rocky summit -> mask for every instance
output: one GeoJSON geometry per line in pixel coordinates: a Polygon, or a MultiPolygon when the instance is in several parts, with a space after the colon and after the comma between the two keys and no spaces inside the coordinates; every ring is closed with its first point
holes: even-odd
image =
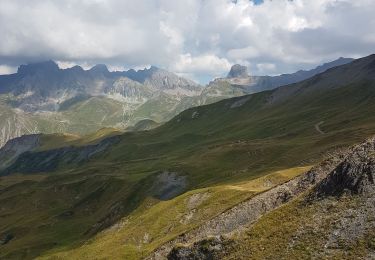
{"type": "Polygon", "coordinates": [[[238,65],[240,64],[236,64],[232,66],[227,76],[227,78],[244,78],[249,77],[248,70],[246,66],[238,65]]]}

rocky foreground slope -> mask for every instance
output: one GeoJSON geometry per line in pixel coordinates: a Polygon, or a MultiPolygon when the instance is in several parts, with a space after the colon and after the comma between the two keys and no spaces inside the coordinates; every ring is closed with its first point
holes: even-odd
{"type": "Polygon", "coordinates": [[[375,255],[374,241],[375,237],[375,138],[371,138],[363,143],[345,151],[341,151],[305,173],[288,182],[252,198],[232,208],[192,231],[182,235],[156,250],[149,258],[154,259],[227,259],[237,259],[260,258],[279,259],[284,257],[293,258],[304,258],[339,257],[347,259],[362,258],[372,259],[375,255]],[[298,219],[289,232],[281,233],[288,225],[286,217],[294,219],[299,217],[303,211],[306,215],[298,219]],[[277,222],[271,222],[270,226],[263,226],[262,235],[256,234],[258,226],[268,222],[276,217],[280,217],[277,222]],[[304,241],[308,238],[315,241],[315,245],[306,245],[304,241]],[[262,248],[251,248],[254,243],[260,244],[262,248]],[[267,247],[278,246],[267,252],[267,247]],[[298,207],[297,212],[291,209],[298,207]],[[285,243],[285,247],[279,245],[285,243]],[[294,216],[288,214],[297,214],[294,216]],[[253,241],[257,239],[262,241],[253,241]]]}

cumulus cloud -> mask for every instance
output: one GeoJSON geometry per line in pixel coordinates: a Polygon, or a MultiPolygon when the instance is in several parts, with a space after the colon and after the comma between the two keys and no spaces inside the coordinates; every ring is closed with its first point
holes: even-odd
{"type": "Polygon", "coordinates": [[[181,55],[180,56],[176,63],[171,67],[175,72],[180,73],[187,73],[192,75],[201,76],[210,75],[219,76],[229,71],[231,64],[228,60],[224,58],[220,58],[214,55],[210,54],[206,54],[194,57],[189,53],[181,55]]]}
{"type": "Polygon", "coordinates": [[[13,73],[17,71],[17,68],[15,67],[4,65],[0,65],[0,75],[10,74],[13,73]]]}
{"type": "Polygon", "coordinates": [[[248,65],[252,74],[275,74],[295,71],[304,68],[310,68],[323,62],[343,56],[352,57],[360,57],[374,52],[375,34],[375,0],[280,0],[276,1],[224,0],[191,0],[183,1],[163,0],[143,1],[125,0],[33,0],[0,0],[0,74],[22,63],[50,59],[58,60],[62,67],[78,64],[88,67],[96,63],[106,63],[111,68],[116,69],[155,65],[198,79],[225,75],[230,65],[237,63],[248,65]]]}

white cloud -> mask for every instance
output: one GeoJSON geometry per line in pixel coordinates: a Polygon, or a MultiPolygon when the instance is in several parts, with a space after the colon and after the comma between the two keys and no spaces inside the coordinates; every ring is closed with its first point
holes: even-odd
{"type": "Polygon", "coordinates": [[[363,56],[374,52],[375,18],[375,0],[279,0],[275,1],[265,0],[263,4],[255,5],[250,0],[238,0],[236,4],[230,0],[189,0],[185,1],[163,0],[150,1],[146,0],[87,0],[83,1],[71,0],[0,0],[0,64],[13,67],[25,62],[49,59],[59,60],[63,64],[81,64],[90,66],[96,63],[105,63],[111,68],[127,68],[151,64],[198,78],[204,75],[225,75],[230,64],[241,62],[249,66],[253,74],[272,74],[295,71],[301,68],[312,67],[320,63],[342,56],[363,56]],[[260,64],[273,64],[273,66],[265,66],[260,64]]]}
{"type": "Polygon", "coordinates": [[[17,67],[15,67],[4,65],[0,65],[0,75],[11,74],[17,71],[17,67]]]}
{"type": "Polygon", "coordinates": [[[231,64],[228,60],[224,58],[220,58],[214,55],[210,54],[206,54],[199,56],[194,57],[189,53],[180,55],[179,59],[172,67],[173,71],[180,73],[188,73],[193,75],[195,74],[203,76],[208,75],[212,77],[220,76],[224,73],[228,72],[231,66],[231,64]]]}

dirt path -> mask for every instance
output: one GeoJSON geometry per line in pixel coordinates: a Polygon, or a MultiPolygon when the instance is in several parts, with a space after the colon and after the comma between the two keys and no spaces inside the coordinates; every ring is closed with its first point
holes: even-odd
{"type": "Polygon", "coordinates": [[[316,126],[314,126],[316,130],[317,131],[321,134],[325,134],[325,132],[320,129],[320,126],[325,122],[323,121],[320,122],[314,125],[316,126]]]}

